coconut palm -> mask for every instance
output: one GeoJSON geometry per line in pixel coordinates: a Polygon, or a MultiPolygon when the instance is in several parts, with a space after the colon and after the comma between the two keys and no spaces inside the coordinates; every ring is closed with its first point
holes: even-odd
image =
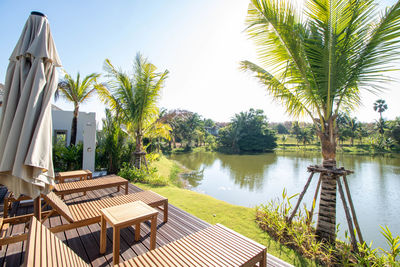
{"type": "Polygon", "coordinates": [[[378,101],[377,99],[375,103],[374,101],[374,105],[373,107],[374,111],[376,111],[380,114],[380,118],[382,121],[382,113],[388,109],[388,107],[385,101],[386,100],[380,99],[378,99],[378,101]]]}
{"type": "Polygon", "coordinates": [[[164,135],[165,131],[160,130],[161,126],[157,124],[159,112],[157,105],[160,93],[168,74],[167,70],[161,73],[156,72],[157,68],[138,52],[135,59],[133,72],[132,76],[114,67],[108,58],[105,61],[105,68],[109,80],[106,84],[98,85],[97,88],[102,101],[109,105],[112,110],[121,117],[122,122],[126,125],[127,129],[135,139],[136,143],[135,152],[135,167],[140,169],[145,161],[145,156],[146,152],[143,149],[143,138],[150,130],[159,129],[164,135]]]}
{"type": "Polygon", "coordinates": [[[72,122],[71,131],[70,145],[76,145],[77,123],[79,112],[79,108],[82,103],[86,101],[91,97],[92,97],[95,91],[95,85],[100,74],[93,73],[87,76],[81,80],[79,71],[75,81],[66,71],[64,77],[59,83],[55,95],[56,101],[60,95],[66,99],[74,104],[73,118],[72,122]]]}
{"type": "MultiPolygon", "coordinates": [[[[385,74],[391,69],[390,62],[399,58],[400,28],[400,0],[382,15],[378,15],[377,5],[371,0],[305,0],[303,10],[298,10],[293,2],[285,0],[251,0],[246,21],[248,34],[256,43],[260,65],[247,61],[241,62],[241,68],[252,73],[274,98],[285,106],[288,114],[297,117],[308,115],[317,127],[317,134],[321,142],[323,165],[328,168],[336,167],[336,151],[337,141],[336,118],[340,110],[352,110],[359,106],[361,92],[367,90],[377,92],[389,78],[385,74]]],[[[332,177],[322,174],[322,186],[316,232],[319,239],[333,242],[335,238],[336,210],[336,180],[332,177]]]]}

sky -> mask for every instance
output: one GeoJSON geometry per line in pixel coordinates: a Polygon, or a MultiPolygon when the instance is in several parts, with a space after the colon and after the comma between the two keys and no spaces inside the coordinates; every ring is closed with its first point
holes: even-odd
{"type": "MultiPolygon", "coordinates": [[[[257,81],[248,74],[239,70],[239,62],[244,59],[257,63],[255,47],[244,31],[249,0],[199,0],[195,1],[175,0],[164,1],[116,0],[59,1],[45,0],[0,0],[0,37],[0,82],[4,83],[8,59],[18,40],[25,23],[31,11],[40,11],[48,17],[53,37],[64,69],[74,77],[78,71],[84,76],[94,72],[103,73],[103,64],[106,57],[115,65],[130,73],[137,52],[141,53],[161,71],[168,69],[170,73],[162,92],[159,106],[169,109],[184,109],[199,113],[202,117],[222,122],[229,121],[235,114],[250,108],[263,109],[269,120],[273,122],[292,120],[278,102],[274,101],[257,81]]],[[[378,114],[373,110],[373,102],[380,98],[385,99],[389,108],[384,114],[385,119],[393,119],[400,114],[400,90],[398,81],[386,85],[386,91],[377,96],[370,93],[362,94],[362,106],[352,115],[357,117],[360,121],[369,122],[378,118],[378,114]]],[[[80,106],[80,111],[95,112],[98,123],[104,116],[104,105],[94,96],[90,101],[80,106]]],[[[54,104],[65,110],[73,110],[73,104],[58,99],[54,104]]],[[[380,0],[379,5],[382,9],[394,3],[396,0],[380,0]]],[[[400,72],[396,72],[392,75],[400,77],[400,72]]],[[[396,67],[400,69],[400,62],[396,67]]]]}

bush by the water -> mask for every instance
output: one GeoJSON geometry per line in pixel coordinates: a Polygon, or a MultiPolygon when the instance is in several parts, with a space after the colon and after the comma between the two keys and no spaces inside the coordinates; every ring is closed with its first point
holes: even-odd
{"type": "Polygon", "coordinates": [[[273,200],[266,204],[258,206],[256,210],[256,221],[260,228],[267,232],[273,238],[282,244],[295,250],[304,256],[321,264],[331,266],[400,266],[400,262],[396,259],[400,252],[400,236],[394,237],[388,228],[382,228],[382,233],[385,237],[390,249],[388,251],[381,248],[377,249],[372,249],[372,242],[369,246],[365,242],[362,244],[358,243],[358,247],[359,253],[352,251],[351,244],[337,240],[335,246],[331,246],[317,241],[315,237],[315,229],[309,221],[309,213],[305,208],[297,213],[293,220],[289,225],[288,218],[293,210],[289,200],[297,195],[289,197],[284,189],[282,196],[282,200],[273,200]]]}
{"type": "Polygon", "coordinates": [[[154,168],[147,168],[137,169],[137,168],[126,163],[123,163],[123,167],[119,171],[118,175],[133,182],[138,182],[150,184],[156,186],[161,186],[168,185],[168,179],[159,175],[157,172],[157,168],[153,167],[154,168]]]}

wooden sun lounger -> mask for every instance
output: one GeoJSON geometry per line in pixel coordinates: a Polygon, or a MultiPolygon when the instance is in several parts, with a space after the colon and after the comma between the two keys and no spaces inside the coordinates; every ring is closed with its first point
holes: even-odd
{"type": "Polygon", "coordinates": [[[92,172],[89,170],[76,170],[74,171],[60,172],[56,174],[55,179],[61,183],[65,183],[63,182],[67,179],[74,179],[78,178],[81,180],[93,179],[92,178],[92,172]]]}
{"type": "MultiPolygon", "coordinates": [[[[105,188],[116,187],[119,192],[122,185],[125,190],[125,194],[128,194],[128,185],[129,181],[119,176],[115,175],[109,175],[100,178],[87,180],[73,181],[75,182],[60,183],[56,184],[54,188],[54,192],[62,198],[67,194],[82,192],[85,194],[88,191],[96,190],[105,188]]],[[[21,196],[17,198],[11,193],[13,192],[8,192],[4,198],[4,202],[3,217],[6,218],[8,217],[8,212],[11,208],[12,202],[31,199],[30,197],[26,196],[21,196]]]]}
{"type": "Polygon", "coordinates": [[[140,200],[146,204],[154,208],[158,207],[164,212],[163,221],[167,223],[168,217],[168,199],[151,191],[141,191],[141,192],[96,200],[70,205],[67,206],[53,191],[43,197],[47,204],[54,208],[41,220],[44,221],[54,213],[57,213],[66,219],[70,223],[51,228],[51,232],[59,232],[101,222],[101,218],[100,209],[107,208],[140,200]]]}
{"type": "MultiPolygon", "coordinates": [[[[41,213],[41,221],[43,222],[49,218],[50,216],[58,214],[65,218],[69,223],[54,227],[53,226],[50,230],[55,233],[90,225],[96,223],[100,223],[101,219],[100,209],[101,209],[128,203],[140,200],[146,204],[154,208],[158,208],[163,211],[163,220],[166,224],[168,220],[168,199],[151,191],[141,191],[141,192],[125,195],[100,199],[67,206],[60,197],[59,197],[53,192],[42,196],[45,201],[45,206],[50,205],[53,209],[49,211],[45,211],[41,213]]],[[[32,216],[32,214],[28,214],[4,219],[0,222],[0,235],[2,228],[6,228],[11,224],[28,222],[32,216]]],[[[0,249],[2,245],[4,245],[19,242],[27,239],[27,233],[15,236],[0,238],[0,249]]]]}
{"type": "MultiPolygon", "coordinates": [[[[259,244],[221,225],[217,224],[156,249],[145,253],[115,266],[221,266],[253,266],[258,263],[261,267],[266,267],[266,248],[259,244]]],[[[44,226],[33,217],[31,223],[25,255],[25,261],[24,266],[30,267],[33,266],[90,266],[71,249],[44,226]]]]}
{"type": "Polygon", "coordinates": [[[103,177],[95,179],[86,180],[55,184],[54,191],[57,195],[59,195],[63,198],[64,195],[69,194],[80,192],[84,192],[89,191],[113,187],[117,186],[117,190],[119,191],[121,186],[124,186],[125,190],[125,194],[128,194],[128,180],[116,175],[108,175],[103,177]]]}

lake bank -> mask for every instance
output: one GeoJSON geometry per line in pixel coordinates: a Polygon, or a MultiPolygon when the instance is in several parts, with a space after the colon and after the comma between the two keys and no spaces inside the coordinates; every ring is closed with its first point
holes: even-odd
{"type": "MultiPolygon", "coordinates": [[[[160,194],[168,198],[170,203],[178,207],[211,224],[220,223],[257,242],[267,247],[267,252],[283,260],[296,266],[317,266],[314,262],[303,257],[293,250],[282,245],[274,240],[266,233],[259,228],[255,221],[256,215],[256,209],[231,204],[213,197],[186,189],[180,188],[174,185],[162,186],[152,186],[148,184],[138,183],[134,184],[145,190],[151,190],[160,194]]],[[[176,167],[172,161],[162,157],[160,161],[154,162],[152,166],[157,167],[159,175],[166,177],[170,177],[172,183],[175,181],[176,167]]]]}

